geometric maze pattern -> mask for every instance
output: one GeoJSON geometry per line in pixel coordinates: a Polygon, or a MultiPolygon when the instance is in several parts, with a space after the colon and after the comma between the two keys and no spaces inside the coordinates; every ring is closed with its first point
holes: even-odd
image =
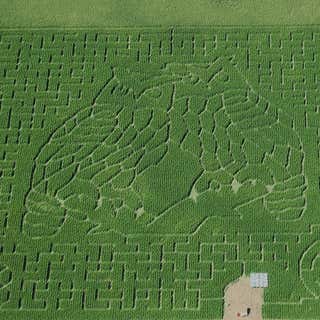
{"type": "Polygon", "coordinates": [[[269,286],[265,291],[263,317],[278,319],[319,318],[320,276],[320,217],[318,213],[320,171],[319,166],[320,121],[318,92],[320,33],[316,28],[218,28],[188,28],[91,31],[0,31],[0,314],[18,318],[48,316],[54,312],[70,318],[83,314],[88,318],[94,317],[139,319],[160,318],[222,319],[224,288],[243,274],[267,271],[269,286]]]}

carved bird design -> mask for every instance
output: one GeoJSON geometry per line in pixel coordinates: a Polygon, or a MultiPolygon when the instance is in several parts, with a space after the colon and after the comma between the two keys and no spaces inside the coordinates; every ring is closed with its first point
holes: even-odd
{"type": "Polygon", "coordinates": [[[274,219],[283,220],[300,219],[305,208],[305,197],[306,181],[303,170],[304,155],[299,137],[295,132],[290,119],[277,104],[262,96],[243,76],[227,58],[218,58],[214,62],[206,64],[184,64],[170,63],[153,70],[129,69],[125,67],[112,68],[110,77],[100,90],[89,106],[81,109],[55,130],[36,156],[31,186],[26,198],[26,213],[23,224],[24,231],[32,237],[53,236],[61,229],[67,220],[86,221],[92,226],[90,233],[95,234],[115,230],[123,232],[174,232],[178,230],[189,232],[212,216],[234,215],[241,218],[249,206],[257,205],[274,219]]]}

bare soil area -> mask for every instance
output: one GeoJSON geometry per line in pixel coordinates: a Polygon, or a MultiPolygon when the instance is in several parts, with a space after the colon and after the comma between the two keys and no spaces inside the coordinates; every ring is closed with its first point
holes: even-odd
{"type": "Polygon", "coordinates": [[[241,277],[236,281],[232,283],[228,286],[225,291],[225,298],[224,315],[223,320],[238,320],[243,319],[258,320],[262,320],[263,288],[252,288],[250,285],[250,277],[241,277]]]}

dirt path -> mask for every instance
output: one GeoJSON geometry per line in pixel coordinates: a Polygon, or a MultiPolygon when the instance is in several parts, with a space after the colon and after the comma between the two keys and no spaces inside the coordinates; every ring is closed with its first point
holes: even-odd
{"type": "Polygon", "coordinates": [[[262,320],[263,288],[252,288],[250,285],[250,277],[240,277],[237,281],[232,283],[228,285],[225,291],[225,298],[224,315],[223,320],[239,320],[243,319],[254,320],[262,320]]]}

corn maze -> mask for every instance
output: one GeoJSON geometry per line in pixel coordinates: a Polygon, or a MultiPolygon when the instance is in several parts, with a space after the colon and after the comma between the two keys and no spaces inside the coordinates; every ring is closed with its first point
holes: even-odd
{"type": "Polygon", "coordinates": [[[270,285],[264,292],[263,319],[320,319],[320,124],[319,69],[320,29],[305,27],[237,27],[191,28],[176,27],[97,30],[87,31],[76,30],[0,31],[0,318],[7,319],[171,319],[223,319],[224,289],[229,283],[250,272],[268,272],[270,285]]]}

